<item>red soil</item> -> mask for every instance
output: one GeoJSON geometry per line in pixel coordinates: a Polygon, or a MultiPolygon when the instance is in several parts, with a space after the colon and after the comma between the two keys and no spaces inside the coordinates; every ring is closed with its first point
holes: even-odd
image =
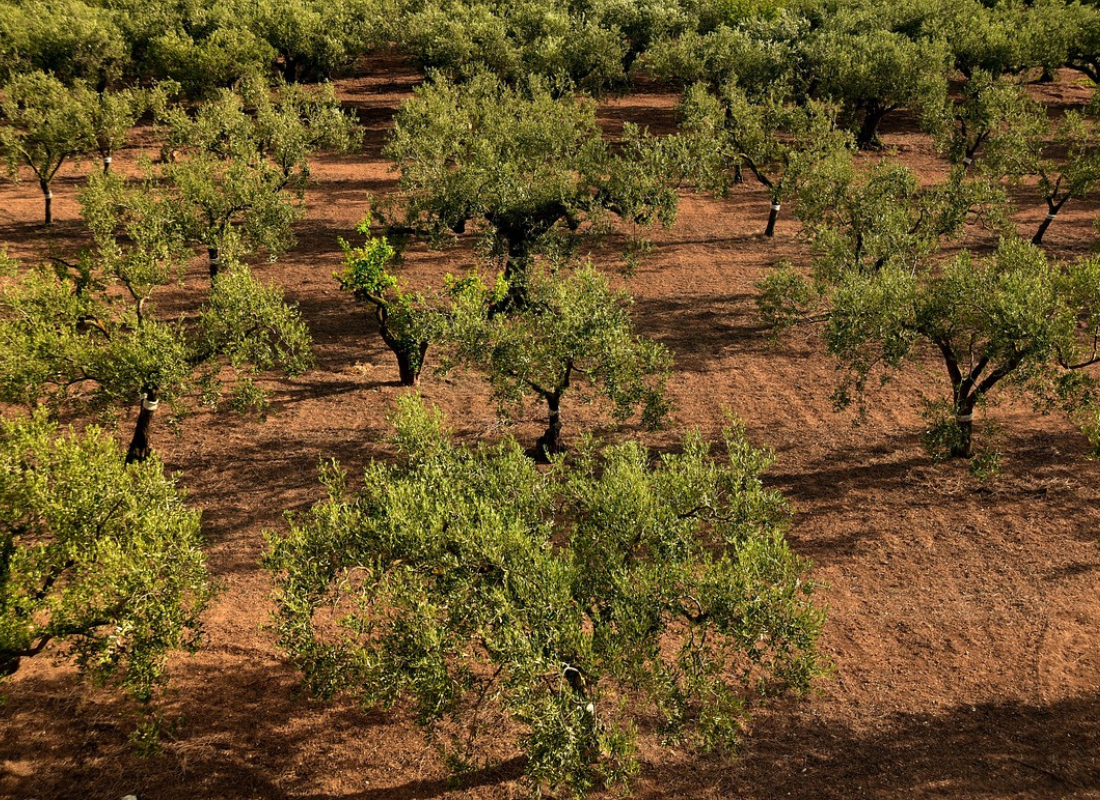
{"type": "MultiPolygon", "coordinates": [[[[1038,415],[1024,399],[1007,395],[988,414],[1001,426],[1002,476],[982,485],[954,463],[935,467],[919,444],[921,400],[946,395],[947,383],[932,355],[869,394],[866,415],[834,412],[829,399],[837,374],[815,331],[803,329],[781,346],[772,346],[754,318],[753,287],[780,259],[807,262],[797,224],[784,209],[774,241],[760,237],[767,215],[767,196],[752,182],[721,201],[685,194],[676,226],[655,234],[653,252],[628,281],[641,331],[664,342],[675,355],[673,425],[656,436],[612,423],[591,408],[568,408],[567,436],[588,428],[609,439],[638,435],[656,447],[671,445],[690,426],[715,436],[727,408],[746,422],[751,440],[778,455],[768,481],[789,497],[797,512],[789,536],[795,550],[809,557],[830,617],[823,643],[836,668],[815,697],[778,701],[755,717],[736,762],[646,744],[638,797],[1100,797],[1100,462],[1085,460],[1086,443],[1064,414],[1038,415]]],[[[303,509],[322,495],[315,478],[318,458],[337,457],[353,476],[369,458],[386,454],[386,416],[398,394],[396,365],[363,310],[335,286],[339,236],[352,237],[369,193],[388,192],[395,180],[379,154],[390,118],[419,77],[400,62],[380,58],[365,77],[341,82],[342,96],[360,111],[369,132],[361,156],[317,159],[308,216],[298,227],[298,246],[277,263],[258,267],[298,302],[315,338],[318,367],[298,381],[272,383],[273,407],[267,422],[199,411],[186,420],[179,439],[160,427],[154,445],[203,513],[211,568],[223,587],[206,620],[209,642],[196,656],[174,658],[162,709],[171,724],[159,755],[141,758],[126,741],[134,723],[115,696],[76,683],[72,671],[39,658],[5,684],[0,731],[0,796],[21,798],[357,798],[522,797],[518,757],[454,783],[404,714],[362,713],[349,703],[311,700],[272,640],[268,577],[258,565],[265,530],[280,530],[282,509],[303,509]]],[[[54,230],[40,228],[41,202],[30,182],[0,185],[0,242],[26,260],[73,249],[80,230],[75,195],[90,162],[66,168],[54,189],[54,230]]],[[[474,377],[439,378],[427,373],[422,394],[447,410],[461,437],[498,437],[506,428],[528,443],[541,431],[536,408],[509,427],[497,421],[483,384],[474,377]]],[[[1094,245],[1097,203],[1071,201],[1046,237],[1050,254],[1076,257],[1094,245]]],[[[666,128],[675,124],[674,96],[647,89],[603,106],[609,128],[626,119],[666,128]]],[[[901,116],[884,124],[886,148],[927,177],[944,170],[926,138],[901,116]]],[[[412,251],[403,269],[412,285],[470,265],[467,250],[412,251]]],[[[1043,90],[1054,105],[1080,101],[1085,92],[1069,73],[1043,90]]],[[[1030,235],[1046,210],[1030,200],[1019,212],[1020,229],[1030,235]]],[[[615,270],[619,240],[595,251],[597,262],[615,270]]],[[[205,267],[197,258],[190,277],[201,286],[205,267]]]]}

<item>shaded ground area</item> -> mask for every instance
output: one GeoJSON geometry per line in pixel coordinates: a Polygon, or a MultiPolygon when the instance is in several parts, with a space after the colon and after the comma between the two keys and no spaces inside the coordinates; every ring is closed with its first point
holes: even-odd
{"type": "MultiPolygon", "coordinates": [[[[988,412],[1000,427],[1003,476],[978,484],[958,465],[933,466],[919,444],[921,402],[947,392],[947,382],[933,358],[870,393],[865,414],[834,412],[829,399],[837,375],[815,332],[807,328],[777,347],[755,321],[752,287],[778,260],[807,258],[796,222],[783,211],[775,240],[763,239],[767,196],[751,182],[722,202],[685,194],[676,227],[655,233],[652,253],[627,281],[642,331],[668,344],[677,362],[672,388],[677,409],[670,430],[651,435],[612,423],[591,407],[567,408],[567,437],[588,428],[609,439],[642,435],[655,447],[672,447],[686,427],[716,436],[727,410],[745,420],[752,440],[778,454],[768,480],[790,498],[797,512],[789,535],[796,550],[810,558],[830,615],[824,645],[835,661],[835,674],[813,697],[779,700],[756,716],[737,762],[645,743],[638,797],[1100,797],[1100,464],[1085,459],[1085,443],[1065,416],[1034,414],[1025,401],[1009,397],[988,412]]],[[[402,711],[367,714],[344,702],[324,705],[305,696],[268,630],[269,584],[258,564],[265,530],[281,528],[283,509],[302,509],[322,495],[315,479],[318,458],[337,457],[353,476],[369,458],[386,454],[386,416],[400,392],[395,364],[365,313],[335,287],[339,236],[352,237],[370,194],[390,191],[395,178],[379,155],[389,118],[418,78],[404,63],[388,59],[340,88],[369,131],[362,156],[319,159],[297,248],[261,273],[285,285],[314,331],[319,368],[298,380],[273,386],[273,407],[267,421],[199,412],[186,421],[179,439],[160,429],[155,443],[203,513],[212,567],[223,588],[208,618],[209,642],[195,658],[176,658],[164,703],[166,726],[161,754],[141,758],[127,741],[134,722],[118,699],[74,683],[71,672],[40,660],[6,685],[0,732],[0,797],[164,798],[502,798],[524,795],[515,752],[455,783],[402,711]]],[[[37,226],[41,206],[33,184],[0,184],[0,239],[18,257],[73,251],[80,233],[75,196],[85,166],[70,167],[54,190],[57,225],[49,233],[37,226]]],[[[536,409],[507,426],[497,421],[485,387],[474,377],[426,375],[422,394],[446,409],[459,435],[473,439],[511,433],[529,443],[542,431],[536,409]]],[[[1047,238],[1050,253],[1072,257],[1093,247],[1095,202],[1068,204],[1047,238]]],[[[675,126],[675,98],[648,88],[645,93],[611,103],[603,117],[612,131],[626,121],[675,126]]],[[[926,176],[943,171],[926,140],[903,117],[883,134],[888,148],[926,176]]],[[[438,252],[414,250],[402,269],[413,286],[471,265],[467,245],[438,252]]],[[[613,236],[594,250],[597,261],[612,271],[620,267],[613,236]]],[[[1018,213],[1021,230],[1030,233],[1046,210],[1035,202],[1018,213]]],[[[1048,93],[1061,103],[1079,96],[1067,73],[1048,93]]],[[[196,260],[192,276],[201,284],[204,267],[196,260]]]]}

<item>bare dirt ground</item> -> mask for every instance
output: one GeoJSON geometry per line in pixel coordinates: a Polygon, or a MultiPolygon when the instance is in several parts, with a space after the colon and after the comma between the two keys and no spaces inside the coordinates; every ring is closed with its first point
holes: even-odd
{"type": "MultiPolygon", "coordinates": [[[[804,328],[780,346],[772,345],[754,317],[754,285],[782,258],[805,264],[807,254],[795,220],[784,209],[774,241],[762,238],[768,199],[750,183],[722,201],[685,194],[676,226],[655,234],[653,252],[628,281],[641,331],[664,342],[675,355],[673,424],[657,435],[611,423],[591,408],[572,408],[565,435],[589,429],[609,439],[640,436],[656,447],[669,446],[690,426],[716,436],[726,408],[745,420],[751,439],[778,455],[768,480],[791,500],[797,512],[789,536],[795,550],[809,558],[830,616],[823,645],[835,662],[835,675],[812,697],[777,701],[755,717],[736,762],[647,744],[635,793],[639,798],[1100,797],[1100,463],[1086,459],[1085,441],[1065,415],[1039,416],[1025,399],[1007,396],[988,415],[1001,427],[1002,477],[978,484],[957,464],[934,466],[919,444],[921,400],[945,395],[948,385],[932,357],[869,394],[866,416],[831,409],[836,372],[815,331],[804,328]]],[[[5,685],[0,715],[0,796],[17,798],[356,798],[360,800],[523,797],[522,762],[514,757],[454,783],[405,715],[364,713],[345,701],[325,704],[310,699],[272,640],[268,578],[258,565],[265,530],[280,530],[282,509],[303,509],[323,494],[315,479],[318,458],[338,457],[353,476],[370,458],[385,455],[386,415],[400,392],[395,364],[362,308],[337,290],[338,236],[352,238],[369,193],[384,193],[395,181],[379,153],[391,116],[420,77],[399,60],[377,59],[365,76],[341,82],[341,94],[362,115],[368,134],[361,156],[318,159],[298,246],[277,263],[258,268],[297,301],[315,336],[318,367],[299,380],[273,384],[273,407],[266,422],[201,411],[188,418],[178,439],[161,426],[154,444],[203,514],[211,567],[222,589],[207,618],[208,643],[196,656],[175,658],[162,708],[171,724],[159,755],[141,758],[126,741],[134,723],[114,696],[77,684],[71,671],[40,658],[5,685]]],[[[40,228],[41,202],[32,183],[0,185],[0,242],[26,260],[75,248],[80,227],[75,195],[89,164],[67,168],[55,189],[55,230],[40,228]]],[[[479,379],[425,375],[422,394],[442,406],[463,438],[496,437],[509,430],[526,443],[540,433],[536,409],[507,429],[498,422],[479,379]]],[[[674,96],[657,87],[606,103],[601,113],[610,129],[629,119],[667,130],[675,125],[674,96]]],[[[1097,204],[1071,201],[1046,236],[1050,254],[1071,258],[1092,248],[1097,204]]],[[[945,169],[910,120],[885,121],[886,149],[928,177],[945,169]]],[[[470,266],[468,251],[460,247],[438,253],[417,248],[408,256],[404,275],[415,285],[470,266]]],[[[1079,101],[1085,92],[1067,72],[1058,83],[1039,89],[1056,105],[1079,101]]],[[[1046,210],[1031,200],[1018,213],[1021,230],[1030,235],[1046,210]]],[[[596,249],[596,262],[617,270],[620,240],[596,249]]],[[[190,277],[202,287],[204,267],[197,259],[190,277]]],[[[970,245],[989,247],[978,233],[970,245]]]]}

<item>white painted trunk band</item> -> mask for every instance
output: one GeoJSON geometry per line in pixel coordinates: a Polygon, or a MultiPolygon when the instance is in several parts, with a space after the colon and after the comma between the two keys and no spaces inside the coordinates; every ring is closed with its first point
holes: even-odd
{"type": "Polygon", "coordinates": [[[973,163],[973,159],[969,157],[964,157],[963,162],[964,165],[969,166],[973,163]]]}
{"type": "Polygon", "coordinates": [[[159,405],[159,400],[150,400],[143,398],[142,401],[142,408],[147,411],[154,412],[158,409],[159,405]]]}
{"type": "Polygon", "coordinates": [[[44,194],[44,198],[47,200],[51,200],[53,196],[52,191],[48,191],[44,194]]]}
{"type": "Polygon", "coordinates": [[[781,205],[777,203],[773,203],[771,206],[771,210],[777,212],[781,209],[781,205]]]}
{"type": "Polygon", "coordinates": [[[1057,212],[1052,212],[1054,213],[1049,213],[1046,215],[1046,219],[1051,221],[1055,219],[1057,215],[1057,212]]]}
{"type": "Polygon", "coordinates": [[[110,165],[112,162],[112,158],[111,156],[107,156],[103,158],[103,163],[106,165],[110,165]]]}
{"type": "Polygon", "coordinates": [[[973,422],[973,413],[962,415],[956,415],[956,421],[962,423],[969,422],[973,422]]]}

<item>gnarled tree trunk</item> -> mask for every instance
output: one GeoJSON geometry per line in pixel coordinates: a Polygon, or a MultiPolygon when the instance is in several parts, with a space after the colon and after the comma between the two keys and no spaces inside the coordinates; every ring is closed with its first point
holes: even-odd
{"type": "Polygon", "coordinates": [[[561,438],[562,425],[560,407],[561,391],[552,393],[548,393],[544,396],[548,407],[548,426],[544,433],[537,441],[535,447],[535,454],[540,460],[545,459],[550,455],[562,452],[564,448],[561,438]]]}
{"type": "Polygon", "coordinates": [[[1056,203],[1052,198],[1047,198],[1048,213],[1040,225],[1031,242],[1033,245],[1040,245],[1047,230],[1055,219],[1063,205],[1070,199],[1068,194],[1056,203]]]}

